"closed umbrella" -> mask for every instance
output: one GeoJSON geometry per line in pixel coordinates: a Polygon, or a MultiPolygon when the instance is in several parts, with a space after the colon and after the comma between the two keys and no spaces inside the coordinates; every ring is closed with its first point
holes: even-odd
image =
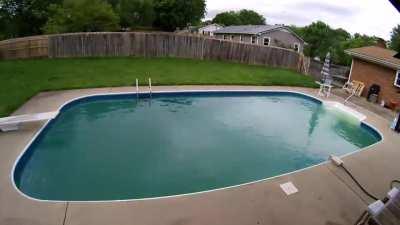
{"type": "Polygon", "coordinates": [[[330,84],[332,82],[332,78],[330,74],[330,52],[328,52],[325,58],[324,65],[323,65],[321,73],[322,77],[322,83],[326,83],[330,84]]]}
{"type": "Polygon", "coordinates": [[[330,53],[328,52],[325,58],[324,64],[321,71],[322,79],[322,81],[321,82],[317,82],[320,86],[319,95],[322,95],[328,97],[330,96],[331,89],[333,86],[332,87],[332,82],[333,80],[331,75],[330,74],[330,53]]]}

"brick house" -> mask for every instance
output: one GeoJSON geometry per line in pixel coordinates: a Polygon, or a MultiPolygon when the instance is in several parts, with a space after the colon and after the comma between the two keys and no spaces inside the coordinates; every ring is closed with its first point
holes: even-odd
{"type": "Polygon", "coordinates": [[[260,45],[267,46],[271,46],[284,48],[291,49],[297,52],[302,53],[304,48],[305,42],[304,40],[286,26],[282,25],[243,25],[239,26],[228,26],[218,30],[214,31],[214,36],[218,39],[222,39],[240,42],[260,45]]]}
{"type": "Polygon", "coordinates": [[[349,81],[354,80],[360,81],[365,84],[365,88],[363,91],[362,96],[366,97],[369,89],[371,85],[376,84],[380,86],[379,101],[385,101],[386,104],[400,103],[400,59],[394,57],[397,52],[381,47],[372,46],[350,49],[344,51],[352,57],[352,63],[349,77],[349,81]]]}

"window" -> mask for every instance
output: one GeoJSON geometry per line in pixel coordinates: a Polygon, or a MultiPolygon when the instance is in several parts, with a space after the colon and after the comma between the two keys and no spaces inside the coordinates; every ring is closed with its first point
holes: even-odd
{"type": "Polygon", "coordinates": [[[227,35],[223,35],[223,39],[226,40],[228,39],[228,36],[227,35]]]}
{"type": "Polygon", "coordinates": [[[294,51],[299,52],[300,50],[300,45],[297,43],[295,43],[294,46],[294,51]]]}
{"type": "Polygon", "coordinates": [[[256,38],[257,37],[253,36],[251,38],[251,43],[254,44],[256,43],[256,38]]]}
{"type": "Polygon", "coordinates": [[[240,42],[243,42],[244,40],[243,41],[243,37],[244,36],[240,35],[240,42]]]}
{"type": "Polygon", "coordinates": [[[269,37],[265,37],[263,40],[263,43],[265,46],[269,46],[270,44],[270,38],[269,37]]]}
{"type": "Polygon", "coordinates": [[[398,70],[396,74],[394,85],[397,87],[400,87],[400,70],[398,70]]]}
{"type": "Polygon", "coordinates": [[[230,40],[234,40],[234,35],[231,35],[230,38],[230,40]]]}

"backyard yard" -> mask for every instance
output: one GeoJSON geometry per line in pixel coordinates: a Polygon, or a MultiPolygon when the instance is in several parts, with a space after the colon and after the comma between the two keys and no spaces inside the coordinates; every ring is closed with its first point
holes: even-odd
{"type": "Polygon", "coordinates": [[[123,86],[133,85],[137,77],[142,85],[147,85],[147,78],[151,77],[153,85],[271,85],[316,87],[312,78],[287,69],[267,68],[263,66],[252,66],[240,64],[215,61],[205,61],[185,59],[161,58],[134,58],[95,58],[61,59],[16,60],[0,61],[0,78],[1,82],[0,101],[0,117],[8,115],[31,97],[42,91],[85,88],[123,86]]]}

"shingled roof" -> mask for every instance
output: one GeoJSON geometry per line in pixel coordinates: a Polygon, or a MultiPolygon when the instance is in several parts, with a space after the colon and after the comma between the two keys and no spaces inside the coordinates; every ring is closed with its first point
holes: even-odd
{"type": "Polygon", "coordinates": [[[228,26],[218,30],[215,32],[213,33],[230,34],[253,34],[253,35],[265,32],[271,30],[284,27],[285,26],[279,25],[242,25],[240,26],[228,26]]]}
{"type": "Polygon", "coordinates": [[[396,54],[396,52],[392,50],[380,47],[374,46],[368,46],[366,47],[357,48],[349,49],[345,50],[346,53],[356,58],[362,59],[366,61],[374,63],[388,67],[394,69],[400,69],[400,59],[394,57],[396,54]]]}

